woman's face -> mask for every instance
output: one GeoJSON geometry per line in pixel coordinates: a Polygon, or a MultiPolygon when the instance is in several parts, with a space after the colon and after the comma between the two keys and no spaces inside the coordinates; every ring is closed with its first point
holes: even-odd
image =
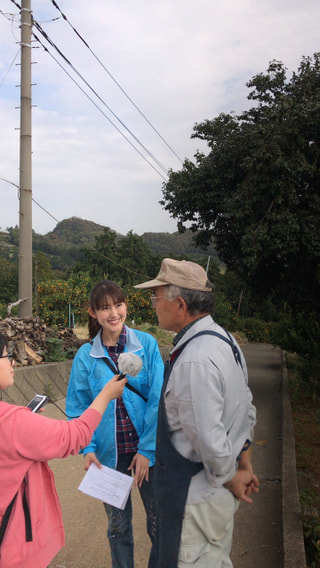
{"type": "Polygon", "coordinates": [[[127,306],[126,302],[116,302],[109,296],[107,296],[104,303],[98,310],[94,311],[90,308],[89,311],[90,315],[96,319],[102,327],[105,337],[119,337],[126,319],[127,315],[127,306]]]}
{"type": "Polygon", "coordinates": [[[3,390],[11,386],[14,382],[14,360],[11,361],[11,356],[9,357],[7,352],[7,348],[5,347],[1,356],[0,357],[0,389],[3,390]]]}

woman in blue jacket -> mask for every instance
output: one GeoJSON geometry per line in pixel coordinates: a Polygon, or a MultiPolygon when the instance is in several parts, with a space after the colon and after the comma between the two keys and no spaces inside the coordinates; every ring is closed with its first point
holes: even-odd
{"type": "MultiPolygon", "coordinates": [[[[155,451],[158,405],[163,379],[163,363],[156,339],[149,334],[129,328],[125,323],[127,312],[127,303],[123,291],[115,282],[104,280],[94,286],[90,296],[89,319],[89,335],[92,342],[84,344],[77,353],[72,366],[67,393],[66,407],[68,416],[72,418],[80,415],[118,370],[117,364],[119,355],[124,352],[131,352],[139,356],[143,363],[141,371],[135,378],[128,375],[128,382],[137,392],[125,389],[121,398],[111,402],[92,438],[91,442],[84,450],[84,467],[86,471],[92,463],[105,465],[129,475],[134,474],[134,483],[139,489],[147,517],[147,530],[152,543],[155,529],[155,511],[152,482],[155,451]]],[[[134,552],[132,522],[132,503],[130,497],[124,510],[104,504],[109,519],[108,534],[112,560],[112,568],[134,568],[134,552]]]]}

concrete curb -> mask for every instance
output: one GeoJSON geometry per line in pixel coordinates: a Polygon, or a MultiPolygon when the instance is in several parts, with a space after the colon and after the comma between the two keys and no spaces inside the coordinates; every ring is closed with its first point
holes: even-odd
{"type": "Polygon", "coordinates": [[[295,443],[292,412],[288,388],[288,376],[285,355],[282,351],[282,449],[282,511],[284,568],[306,568],[306,561],[303,534],[297,477],[296,464],[295,443]]]}

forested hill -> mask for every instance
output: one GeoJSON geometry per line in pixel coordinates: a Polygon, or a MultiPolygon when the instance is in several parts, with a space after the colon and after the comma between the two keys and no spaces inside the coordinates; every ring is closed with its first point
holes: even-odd
{"type": "MultiPolygon", "coordinates": [[[[81,249],[94,247],[95,238],[102,234],[105,227],[99,224],[76,217],[72,217],[58,223],[53,231],[43,235],[33,233],[33,252],[41,251],[47,255],[54,270],[64,271],[69,269],[82,258],[81,249]]],[[[216,258],[216,253],[213,247],[205,251],[194,246],[192,242],[193,234],[188,230],[184,233],[144,233],[141,237],[150,248],[154,254],[162,256],[187,256],[195,260],[201,257],[210,255],[216,258]]],[[[19,229],[10,227],[7,232],[0,232],[0,256],[13,260],[18,257],[19,235],[19,229]]],[[[118,234],[120,240],[124,235],[118,234]]]]}

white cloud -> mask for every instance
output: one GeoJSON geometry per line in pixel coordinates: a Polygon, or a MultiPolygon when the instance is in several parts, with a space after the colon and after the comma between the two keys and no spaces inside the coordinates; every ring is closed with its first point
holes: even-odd
{"type": "MultiPolygon", "coordinates": [[[[161,0],[155,3],[148,0],[93,0],[89,3],[79,0],[57,0],[57,4],[108,70],[181,158],[192,158],[198,147],[205,149],[200,141],[190,139],[194,124],[217,116],[220,112],[241,111],[248,106],[246,82],[257,73],[264,72],[272,59],[282,61],[291,72],[297,68],[302,58],[318,51],[318,26],[320,7],[318,0],[217,0],[161,0]]],[[[148,231],[176,231],[176,223],[161,208],[159,201],[162,197],[162,177],[151,168],[91,103],[43,48],[33,50],[33,102],[33,194],[35,199],[59,220],[76,215],[106,225],[125,235],[130,229],[139,234],[148,231]]],[[[181,164],[146,123],[105,71],[62,18],[53,21],[59,14],[50,1],[31,0],[34,18],[111,109],[166,168],[180,169],[181,164]]],[[[11,64],[17,52],[20,34],[18,17],[10,23],[8,13],[18,13],[12,1],[4,0],[0,17],[0,115],[1,126],[0,153],[0,177],[19,183],[19,112],[15,107],[19,106],[19,66],[11,64]]],[[[0,226],[4,228],[19,223],[17,193],[13,186],[0,180],[1,201],[0,226]]],[[[42,210],[33,206],[33,227],[36,232],[45,233],[53,229],[56,222],[42,210]]],[[[137,145],[106,107],[95,98],[97,104],[132,142],[137,145]]],[[[51,47],[51,52],[76,80],[81,81],[51,47]]],[[[93,94],[81,83],[82,87],[94,98],[93,94]]]]}

